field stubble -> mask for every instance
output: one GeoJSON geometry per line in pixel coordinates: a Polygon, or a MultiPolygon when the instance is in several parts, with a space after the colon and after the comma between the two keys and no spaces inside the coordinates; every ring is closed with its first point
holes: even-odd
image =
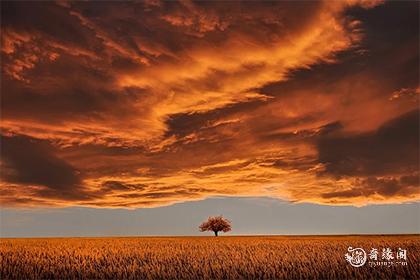
{"type": "Polygon", "coordinates": [[[183,237],[65,238],[1,239],[0,256],[0,279],[356,279],[420,279],[419,261],[420,243],[420,235],[408,235],[406,236],[347,236],[317,237],[313,236],[301,237],[270,236],[226,237],[183,237]],[[358,268],[353,267],[343,258],[349,246],[366,248],[365,250],[388,247],[394,249],[403,248],[407,250],[407,266],[397,265],[389,267],[371,267],[367,264],[358,268]]]}

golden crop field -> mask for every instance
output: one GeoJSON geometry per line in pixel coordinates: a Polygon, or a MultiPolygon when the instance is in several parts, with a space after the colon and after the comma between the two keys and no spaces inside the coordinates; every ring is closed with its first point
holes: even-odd
{"type": "Polygon", "coordinates": [[[59,238],[1,239],[0,256],[1,269],[0,279],[420,279],[420,235],[405,235],[403,236],[295,236],[289,236],[205,237],[138,237],[116,238],[59,238]],[[407,265],[401,265],[370,267],[368,263],[361,267],[353,267],[344,259],[348,246],[382,250],[385,246],[396,250],[401,247],[407,250],[407,265]]]}

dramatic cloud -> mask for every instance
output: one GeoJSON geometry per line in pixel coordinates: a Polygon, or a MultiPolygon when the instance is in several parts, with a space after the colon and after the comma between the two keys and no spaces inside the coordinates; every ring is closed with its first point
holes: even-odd
{"type": "Polygon", "coordinates": [[[75,170],[69,164],[53,155],[50,147],[44,143],[24,137],[12,137],[2,136],[1,140],[2,146],[2,158],[4,174],[7,180],[17,183],[30,184],[40,184],[52,188],[65,188],[80,184],[80,181],[75,170]]]}
{"type": "Polygon", "coordinates": [[[8,183],[2,183],[2,200],[7,200],[26,199],[23,201],[31,201],[31,197],[48,199],[71,200],[69,201],[89,199],[82,187],[82,182],[79,176],[79,172],[66,162],[53,154],[54,148],[44,141],[41,141],[21,136],[2,136],[1,141],[2,146],[1,179],[8,183]],[[27,195],[30,197],[22,197],[22,195],[27,195]],[[20,197],[15,197],[17,192],[20,197]]]}
{"type": "Polygon", "coordinates": [[[419,164],[418,157],[420,152],[419,147],[419,111],[415,110],[382,125],[377,131],[351,136],[326,137],[320,140],[318,148],[320,162],[326,165],[326,172],[338,175],[360,176],[373,175],[381,176],[382,175],[405,172],[413,172],[418,171],[419,164]]]}
{"type": "Polygon", "coordinates": [[[380,1],[347,1],[275,2],[172,2],[146,1],[138,3],[92,2],[2,2],[2,81],[1,203],[7,206],[57,206],[80,205],[96,207],[151,207],[213,196],[271,196],[298,202],[361,205],[372,203],[400,203],[420,199],[418,167],[419,163],[418,2],[389,3],[380,1]]]}

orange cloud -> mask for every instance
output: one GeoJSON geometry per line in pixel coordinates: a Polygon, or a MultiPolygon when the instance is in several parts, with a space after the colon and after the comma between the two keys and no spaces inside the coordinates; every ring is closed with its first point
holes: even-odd
{"type": "MultiPolygon", "coordinates": [[[[378,1],[265,2],[213,3],[189,2],[103,3],[100,10],[94,9],[94,3],[29,3],[24,7],[19,3],[7,3],[2,23],[2,140],[4,148],[2,154],[1,203],[8,206],[60,206],[80,205],[96,207],[152,207],[213,196],[270,196],[297,202],[361,205],[376,203],[398,203],[418,200],[418,158],[411,155],[418,154],[418,110],[418,51],[416,37],[409,28],[403,33],[390,26],[385,30],[374,22],[381,12],[396,9],[378,1]]],[[[402,24],[410,25],[417,17],[409,2],[397,7],[411,12],[402,24]]]]}

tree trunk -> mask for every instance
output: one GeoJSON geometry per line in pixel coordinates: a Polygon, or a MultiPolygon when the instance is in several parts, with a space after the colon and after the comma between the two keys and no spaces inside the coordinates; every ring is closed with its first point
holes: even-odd
{"type": "Polygon", "coordinates": [[[215,236],[217,237],[218,236],[218,232],[216,231],[214,231],[215,236]]]}

